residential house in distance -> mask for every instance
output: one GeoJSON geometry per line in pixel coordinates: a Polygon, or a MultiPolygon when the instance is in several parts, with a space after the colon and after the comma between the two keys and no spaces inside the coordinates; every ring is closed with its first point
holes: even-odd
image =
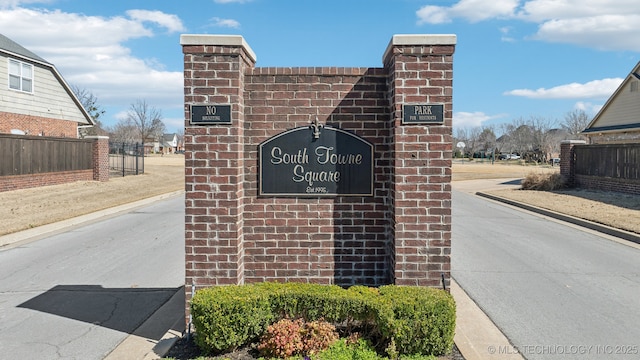
{"type": "Polygon", "coordinates": [[[94,125],[92,118],[84,108],[55,66],[7,37],[0,33],[0,134],[16,134],[38,136],[73,138],[79,138],[79,128],[94,125]]]}
{"type": "Polygon", "coordinates": [[[174,153],[178,150],[179,140],[178,135],[174,133],[172,134],[163,134],[162,139],[162,145],[161,143],[162,148],[161,150],[163,154],[170,154],[174,153]]]}
{"type": "Polygon", "coordinates": [[[632,70],[585,129],[582,133],[589,138],[589,142],[593,144],[616,143],[640,143],[640,62],[639,62],[632,70]]]}
{"type": "Polygon", "coordinates": [[[180,137],[176,133],[172,133],[168,134],[166,133],[159,136],[148,137],[144,143],[145,154],[172,154],[179,150],[182,150],[182,143],[180,137]]]}

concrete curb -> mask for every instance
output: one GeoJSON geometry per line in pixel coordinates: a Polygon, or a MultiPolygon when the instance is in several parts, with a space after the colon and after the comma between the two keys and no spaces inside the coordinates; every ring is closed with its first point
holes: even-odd
{"type": "Polygon", "coordinates": [[[142,359],[146,360],[159,359],[165,356],[177,340],[181,338],[185,328],[184,317],[184,287],[181,287],[170,299],[157,310],[140,326],[131,334],[124,339],[115,349],[104,358],[104,360],[137,360],[142,359]],[[152,338],[141,336],[137,334],[152,334],[165,329],[169,329],[163,334],[158,334],[152,338]]]}
{"type": "Polygon", "coordinates": [[[609,226],[582,219],[568,215],[545,209],[512,200],[486,193],[480,192],[474,193],[479,196],[520,208],[546,216],[550,217],[592,230],[605,234],[620,238],[629,241],[640,244],[640,235],[630,232],[610,227],[609,226]]]}
{"type": "Polygon", "coordinates": [[[450,291],[456,302],[456,324],[454,341],[460,352],[466,360],[498,359],[513,360],[523,360],[523,357],[517,353],[506,337],[492,321],[453,279],[451,282],[450,291]]]}
{"type": "Polygon", "coordinates": [[[0,249],[37,240],[47,236],[62,232],[72,227],[83,225],[91,222],[100,221],[135,209],[152,203],[161,200],[177,196],[184,193],[184,191],[176,191],[121,205],[72,218],[26,230],[21,231],[5,235],[0,237],[0,249]]]}

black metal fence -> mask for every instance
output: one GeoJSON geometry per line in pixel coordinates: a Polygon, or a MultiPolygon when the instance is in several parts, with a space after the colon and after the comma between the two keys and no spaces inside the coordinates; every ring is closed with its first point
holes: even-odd
{"type": "Polygon", "coordinates": [[[629,180],[640,180],[640,144],[596,144],[594,145],[578,145],[574,147],[575,157],[575,174],[604,177],[629,180]]]}
{"type": "Polygon", "coordinates": [[[119,176],[136,175],[144,173],[144,148],[143,144],[137,143],[111,142],[109,144],[109,166],[111,174],[119,176]]]}

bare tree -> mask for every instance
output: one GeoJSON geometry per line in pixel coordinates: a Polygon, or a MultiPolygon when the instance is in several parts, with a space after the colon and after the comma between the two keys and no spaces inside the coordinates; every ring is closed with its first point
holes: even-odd
{"type": "Polygon", "coordinates": [[[115,142],[134,143],[139,141],[137,133],[137,129],[125,119],[122,119],[112,127],[109,128],[109,132],[110,140],[115,142]]]}
{"type": "Polygon", "coordinates": [[[145,100],[137,100],[136,103],[132,104],[131,105],[127,115],[126,121],[135,128],[141,141],[144,142],[149,139],[158,140],[162,135],[165,130],[165,126],[162,120],[162,112],[153,106],[149,106],[145,100]]]}
{"type": "Polygon", "coordinates": [[[529,160],[546,162],[547,159],[553,150],[553,137],[551,131],[554,121],[547,118],[539,117],[531,117],[528,122],[531,129],[531,133],[532,137],[531,142],[531,147],[529,155],[529,160]]]}
{"type": "Polygon", "coordinates": [[[479,150],[483,151],[487,156],[491,154],[488,152],[494,152],[496,147],[496,137],[494,129],[491,125],[488,127],[483,127],[478,137],[478,146],[479,150]]]}
{"type": "Polygon", "coordinates": [[[561,124],[563,128],[567,130],[571,139],[580,140],[585,140],[586,136],[582,135],[581,133],[589,124],[590,120],[589,116],[582,110],[577,109],[569,112],[565,115],[564,122],[561,124]]]}
{"type": "Polygon", "coordinates": [[[71,85],[71,89],[89,115],[90,115],[94,123],[94,126],[86,129],[86,131],[81,132],[81,135],[104,135],[108,132],[103,127],[100,118],[105,112],[98,103],[97,97],[92,93],[86,89],[73,85],[71,85]]]}

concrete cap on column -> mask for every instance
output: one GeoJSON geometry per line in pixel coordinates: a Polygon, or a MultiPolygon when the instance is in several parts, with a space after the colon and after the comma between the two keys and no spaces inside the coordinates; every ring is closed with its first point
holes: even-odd
{"type": "Polygon", "coordinates": [[[397,35],[393,35],[383,55],[383,61],[394,46],[403,45],[455,45],[457,41],[457,36],[454,34],[401,34],[397,35]]]}
{"type": "Polygon", "coordinates": [[[243,37],[240,35],[220,35],[198,34],[182,34],[180,37],[180,43],[182,46],[197,45],[222,46],[238,46],[243,47],[245,51],[254,62],[256,62],[257,58],[255,54],[243,37]]]}

